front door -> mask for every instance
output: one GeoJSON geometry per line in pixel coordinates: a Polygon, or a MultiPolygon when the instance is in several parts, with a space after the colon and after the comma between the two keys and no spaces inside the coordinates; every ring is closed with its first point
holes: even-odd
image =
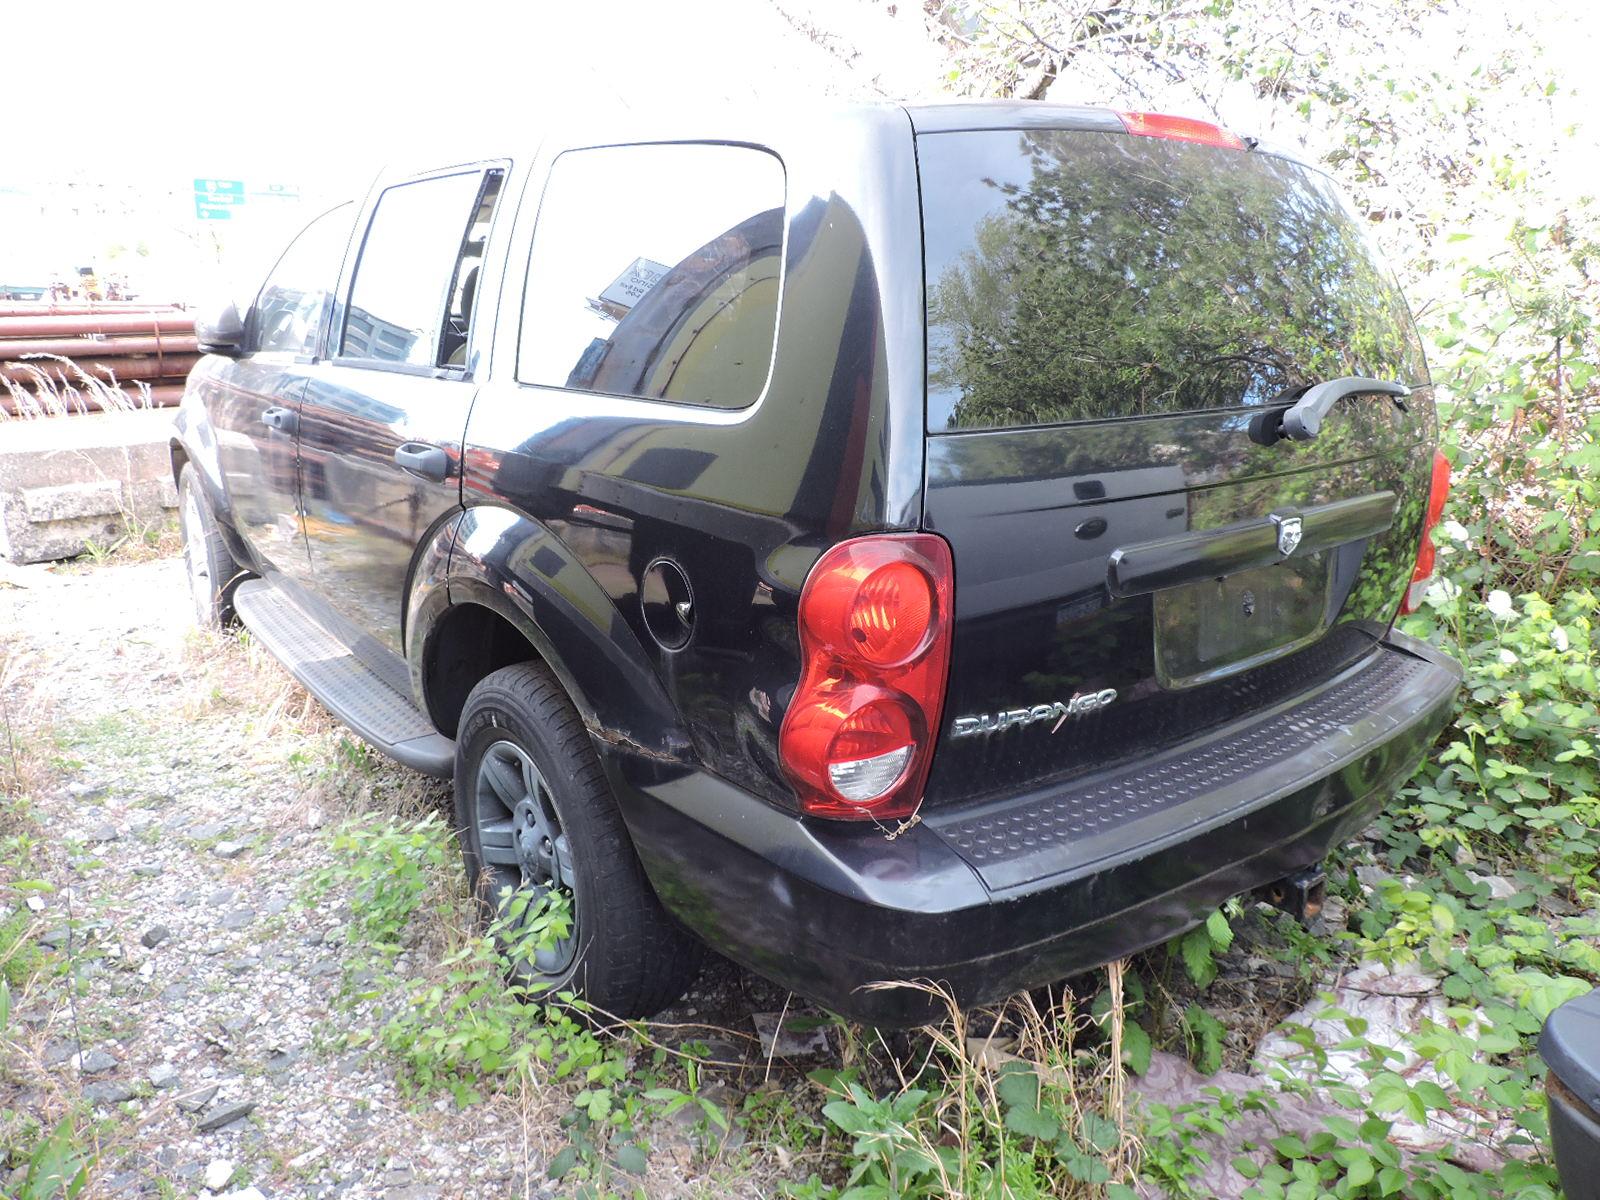
{"type": "Polygon", "coordinates": [[[341,616],[397,654],[403,654],[402,630],[408,574],[417,548],[433,527],[459,508],[461,441],[476,386],[472,379],[478,353],[472,341],[479,275],[504,172],[498,168],[471,168],[411,180],[382,189],[372,209],[337,327],[330,332],[328,357],[310,369],[298,422],[305,527],[317,593],[341,616]]]}
{"type": "Polygon", "coordinates": [[[352,228],[355,206],[345,204],[315,219],[294,241],[279,260],[250,309],[246,343],[248,352],[216,374],[204,397],[210,423],[218,438],[218,456],[236,525],[263,574],[280,573],[301,581],[309,576],[309,563],[298,502],[296,434],[308,366],[312,361],[352,228]]]}

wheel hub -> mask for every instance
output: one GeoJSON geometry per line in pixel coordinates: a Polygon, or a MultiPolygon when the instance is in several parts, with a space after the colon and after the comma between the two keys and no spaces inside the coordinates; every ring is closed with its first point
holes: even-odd
{"type": "Polygon", "coordinates": [[[531,882],[549,883],[559,886],[563,883],[556,853],[556,840],[537,804],[529,798],[516,805],[512,819],[517,856],[525,879],[531,882]]]}
{"type": "Polygon", "coordinates": [[[575,877],[570,841],[565,835],[549,784],[526,751],[507,739],[490,744],[480,761],[473,800],[480,857],[490,878],[490,890],[503,902],[516,893],[537,896],[556,890],[573,893],[571,933],[555,945],[542,947],[533,955],[532,966],[539,972],[556,975],[572,961],[578,944],[578,899],[574,890],[575,877]]]}

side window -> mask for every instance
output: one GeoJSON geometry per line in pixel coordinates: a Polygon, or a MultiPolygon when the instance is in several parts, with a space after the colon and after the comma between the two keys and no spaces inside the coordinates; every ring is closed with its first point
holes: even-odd
{"type": "Polygon", "coordinates": [[[499,188],[500,172],[472,172],[426,179],[387,188],[380,197],[360,252],[340,344],[340,356],[425,367],[455,365],[464,355],[477,277],[476,270],[499,188]]]}
{"type": "Polygon", "coordinates": [[[252,314],[254,336],[250,343],[257,352],[289,352],[307,356],[315,354],[321,324],[346,251],[355,215],[355,205],[345,203],[317,218],[297,236],[279,260],[259,293],[252,314]]]}
{"type": "Polygon", "coordinates": [[[778,158],[748,147],[705,144],[658,144],[567,151],[555,160],[545,189],[532,245],[522,318],[518,377],[522,382],[724,408],[744,407],[758,399],[769,375],[776,329],[782,248],[785,177],[778,158]]]}

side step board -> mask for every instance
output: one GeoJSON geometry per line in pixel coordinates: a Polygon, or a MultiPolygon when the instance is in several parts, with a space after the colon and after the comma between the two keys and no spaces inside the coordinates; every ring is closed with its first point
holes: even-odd
{"type": "Polygon", "coordinates": [[[449,778],[453,772],[455,742],[436,731],[407,695],[402,694],[270,583],[259,578],[242,583],[235,592],[234,604],[240,619],[293,676],[351,730],[380,751],[408,767],[439,778],[449,778]]]}

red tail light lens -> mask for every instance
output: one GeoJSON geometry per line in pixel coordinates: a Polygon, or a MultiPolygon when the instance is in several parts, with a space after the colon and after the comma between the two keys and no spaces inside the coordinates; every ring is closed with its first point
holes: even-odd
{"type": "Polygon", "coordinates": [[[924,568],[912,561],[895,557],[873,568],[860,554],[848,569],[831,570],[825,575],[814,573],[808,580],[809,600],[803,600],[803,612],[811,617],[817,633],[829,643],[878,666],[894,666],[921,652],[933,627],[936,609],[934,582],[924,568]]]}
{"type": "Polygon", "coordinates": [[[1128,134],[1180,141],[1236,150],[1246,149],[1242,139],[1214,124],[1185,117],[1153,113],[1120,111],[1116,113],[1128,134]]]}
{"type": "Polygon", "coordinates": [[[803,672],[780,731],[780,758],[806,813],[850,819],[903,817],[915,810],[925,784],[940,720],[949,660],[953,574],[949,546],[939,537],[926,534],[865,536],[835,545],[813,566],[801,595],[798,620],[803,672]]]}
{"type": "Polygon", "coordinates": [[[1450,468],[1448,460],[1442,452],[1436,452],[1433,460],[1429,496],[1415,568],[1400,609],[1401,616],[1419,610],[1424,595],[1432,581],[1436,558],[1436,550],[1433,540],[1433,531],[1441,519],[1450,484],[1450,468]]]}

